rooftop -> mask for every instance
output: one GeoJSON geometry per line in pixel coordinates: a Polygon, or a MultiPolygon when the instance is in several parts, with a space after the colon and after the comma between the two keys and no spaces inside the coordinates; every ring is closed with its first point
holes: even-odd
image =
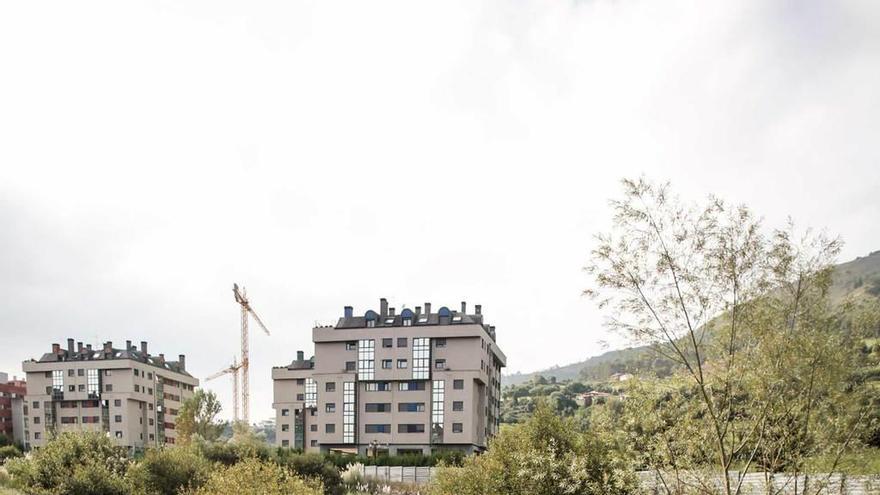
{"type": "Polygon", "coordinates": [[[461,302],[460,310],[451,310],[445,306],[441,307],[435,312],[431,312],[432,305],[428,302],[424,303],[424,312],[421,306],[416,306],[414,310],[405,308],[397,315],[394,307],[389,307],[386,298],[381,298],[379,312],[370,309],[366,311],[363,316],[354,316],[353,306],[345,306],[343,315],[334,328],[339,329],[345,329],[375,327],[391,327],[414,326],[471,324],[481,325],[491,337],[495,340],[495,327],[484,323],[481,305],[475,305],[473,314],[467,314],[467,302],[461,302]]]}
{"type": "Polygon", "coordinates": [[[85,346],[80,341],[74,348],[74,339],[67,339],[67,349],[62,349],[60,345],[56,343],[52,344],[52,351],[45,354],[35,362],[68,362],[125,359],[137,361],[145,364],[190,376],[185,367],[185,354],[178,355],[178,361],[172,361],[166,360],[164,354],[154,355],[149,354],[146,341],[142,341],[139,349],[131,344],[131,341],[126,341],[126,347],[121,349],[113,347],[112,341],[105,342],[100,350],[94,350],[90,344],[85,346]]]}

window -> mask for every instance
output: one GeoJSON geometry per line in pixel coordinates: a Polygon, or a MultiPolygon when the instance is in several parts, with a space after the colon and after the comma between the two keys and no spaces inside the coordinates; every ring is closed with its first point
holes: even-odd
{"type": "Polygon", "coordinates": [[[33,424],[40,424],[40,417],[34,417],[33,420],[33,424]]]}
{"type": "Polygon", "coordinates": [[[391,434],[391,424],[365,424],[365,433],[372,434],[382,433],[391,434]]]}
{"type": "Polygon", "coordinates": [[[439,339],[435,339],[435,347],[440,348],[445,348],[447,343],[445,338],[437,338],[439,339]]]}
{"type": "Polygon", "coordinates": [[[285,440],[287,439],[283,440],[282,441],[282,447],[289,447],[289,440],[285,440]]]}
{"type": "Polygon", "coordinates": [[[463,411],[463,401],[453,401],[453,406],[452,410],[455,411],[463,411]]]}
{"type": "Polygon", "coordinates": [[[371,392],[376,391],[391,391],[390,382],[372,382],[370,383],[365,383],[365,391],[371,392]]]}
{"type": "Polygon", "coordinates": [[[393,343],[393,339],[391,338],[383,338],[382,341],[382,347],[385,348],[391,348],[393,343]]]}
{"type": "Polygon", "coordinates": [[[365,403],[365,412],[379,413],[386,412],[391,412],[391,403],[365,403]]]}
{"type": "Polygon", "coordinates": [[[327,423],[329,424],[325,424],[325,433],[328,434],[334,434],[335,432],[335,424],[331,423],[327,423]]]}
{"type": "Polygon", "coordinates": [[[357,348],[357,342],[355,341],[350,341],[345,343],[345,349],[348,351],[356,350],[357,348]]]}
{"type": "Polygon", "coordinates": [[[402,321],[403,326],[409,327],[407,326],[412,326],[412,318],[404,318],[402,321]]]}
{"type": "Polygon", "coordinates": [[[34,439],[36,440],[40,440],[41,438],[41,433],[39,432],[34,432],[34,439]]]}
{"type": "Polygon", "coordinates": [[[411,382],[399,382],[399,391],[416,391],[425,390],[425,382],[417,382],[413,381],[411,382]]]}
{"type": "Polygon", "coordinates": [[[282,424],[281,427],[281,431],[285,432],[289,431],[289,424],[282,424]]]}
{"type": "Polygon", "coordinates": [[[84,392],[85,390],[85,385],[83,384],[79,384],[78,387],[78,392],[84,392]]]}
{"type": "Polygon", "coordinates": [[[438,359],[436,360],[435,361],[435,369],[442,370],[446,369],[446,360],[444,359],[438,359]]]}
{"type": "Polygon", "coordinates": [[[61,417],[61,423],[64,424],[76,424],[77,422],[77,417],[61,417]]]}
{"type": "Polygon", "coordinates": [[[122,431],[115,431],[115,437],[119,439],[123,438],[123,434],[122,431]]]}
{"type": "Polygon", "coordinates": [[[345,371],[355,371],[356,369],[356,362],[354,361],[347,361],[345,364],[345,371]]]}
{"type": "Polygon", "coordinates": [[[464,380],[460,379],[455,379],[457,380],[453,380],[453,388],[456,390],[463,390],[464,388],[464,380]]]}
{"type": "Polygon", "coordinates": [[[397,362],[397,368],[400,369],[405,369],[408,367],[408,363],[407,359],[398,359],[397,362]]]}
{"type": "Polygon", "coordinates": [[[71,392],[75,392],[76,390],[75,385],[69,385],[68,387],[68,391],[71,392]]]}
{"type": "Polygon", "coordinates": [[[357,371],[359,380],[372,380],[376,377],[374,371],[375,365],[375,341],[372,339],[363,339],[358,342],[358,366],[357,371]]]}
{"type": "Polygon", "coordinates": [[[63,370],[52,370],[52,388],[53,392],[57,392],[59,393],[63,392],[63,370]]]}
{"type": "Polygon", "coordinates": [[[77,376],[84,376],[84,369],[80,368],[81,369],[77,369],[77,376]]]}
{"type": "Polygon", "coordinates": [[[307,378],[305,382],[305,394],[304,403],[305,407],[317,407],[317,382],[312,378],[307,378]]]}
{"type": "Polygon", "coordinates": [[[137,377],[139,376],[139,371],[137,369],[133,369],[134,376],[137,377]]]}
{"type": "Polygon", "coordinates": [[[151,388],[147,388],[147,394],[149,395],[153,395],[153,389],[151,388]]]}
{"type": "Polygon", "coordinates": [[[104,370],[105,377],[106,376],[111,376],[111,370],[109,369],[108,369],[104,370]]]}
{"type": "Polygon", "coordinates": [[[369,328],[371,328],[375,327],[376,320],[367,320],[366,322],[366,326],[369,328]]]}
{"type": "Polygon", "coordinates": [[[442,443],[443,439],[444,417],[445,382],[442,380],[434,380],[432,390],[432,442],[442,443]]]}
{"type": "Polygon", "coordinates": [[[282,409],[281,412],[281,416],[284,417],[288,417],[289,415],[289,409],[282,409]]]}
{"type": "Polygon", "coordinates": [[[422,401],[417,403],[398,403],[398,412],[425,412],[425,405],[422,401]]]}
{"type": "Polygon", "coordinates": [[[325,391],[328,392],[335,392],[335,382],[326,382],[325,385],[325,391]]]}
{"type": "Polygon", "coordinates": [[[389,317],[384,320],[385,323],[384,324],[389,326],[394,324],[394,317],[389,317]]]}
{"type": "Polygon", "coordinates": [[[153,378],[153,374],[152,372],[148,372],[147,374],[147,378],[148,380],[152,380],[153,378]]]}
{"type": "Polygon", "coordinates": [[[121,407],[122,404],[120,399],[115,399],[114,402],[114,406],[117,407],[121,407]]]}
{"type": "Polygon", "coordinates": [[[392,369],[393,365],[393,363],[391,359],[383,359],[381,365],[383,370],[384,369],[392,369]]]}
{"type": "Polygon", "coordinates": [[[355,443],[355,438],[356,413],[355,409],[356,405],[355,396],[355,382],[343,382],[343,443],[355,443]]]}
{"type": "Polygon", "coordinates": [[[106,384],[105,387],[105,391],[110,392],[112,392],[113,389],[112,384],[106,384]]]}
{"type": "Polygon", "coordinates": [[[326,403],[325,406],[325,412],[330,413],[335,413],[336,408],[335,407],[335,403],[326,403]]]}
{"type": "Polygon", "coordinates": [[[452,426],[452,432],[455,433],[462,433],[463,431],[463,423],[453,423],[452,426]]]}
{"type": "Polygon", "coordinates": [[[304,386],[305,382],[305,379],[301,378],[297,379],[296,380],[296,385],[300,386],[304,386]]]}
{"type": "Polygon", "coordinates": [[[405,337],[399,337],[397,340],[397,347],[402,348],[406,348],[408,345],[408,339],[405,337]]]}
{"type": "Polygon", "coordinates": [[[412,356],[413,360],[412,375],[412,379],[428,379],[430,371],[430,338],[414,338],[412,356]]]}
{"type": "Polygon", "coordinates": [[[310,441],[310,446],[312,447],[316,447],[317,445],[317,440],[314,440],[314,439],[310,441]]]}
{"type": "Polygon", "coordinates": [[[305,394],[302,393],[298,393],[296,396],[296,400],[299,401],[304,401],[305,399],[305,394]]]}
{"type": "Polygon", "coordinates": [[[424,433],[425,429],[425,424],[398,424],[398,433],[424,433]]]}
{"type": "Polygon", "coordinates": [[[122,421],[122,416],[120,415],[115,415],[114,420],[115,423],[121,423],[122,421]]]}
{"type": "Polygon", "coordinates": [[[310,425],[310,431],[315,432],[319,431],[318,430],[318,426],[317,424],[314,424],[310,425]]]}
{"type": "Polygon", "coordinates": [[[40,405],[39,401],[33,401],[33,405],[32,403],[33,409],[39,409],[40,405]]]}
{"type": "Polygon", "coordinates": [[[136,392],[140,392],[140,386],[137,384],[135,384],[134,387],[134,391],[136,392]]]}
{"type": "Polygon", "coordinates": [[[73,369],[68,369],[67,372],[67,376],[72,377],[73,377],[75,372],[74,371],[73,369]]]}

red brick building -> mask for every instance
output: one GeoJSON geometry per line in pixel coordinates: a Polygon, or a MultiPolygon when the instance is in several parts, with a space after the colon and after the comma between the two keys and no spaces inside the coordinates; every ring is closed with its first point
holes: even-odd
{"type": "Polygon", "coordinates": [[[26,392],[26,384],[25,380],[20,380],[15,377],[10,381],[6,373],[0,373],[0,434],[5,435],[7,439],[16,443],[26,444],[25,428],[24,399],[26,392]]]}

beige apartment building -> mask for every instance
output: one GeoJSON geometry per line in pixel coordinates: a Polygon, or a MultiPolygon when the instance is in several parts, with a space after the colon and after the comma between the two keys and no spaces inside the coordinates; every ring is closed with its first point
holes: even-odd
{"type": "Polygon", "coordinates": [[[473,314],[467,314],[467,305],[463,301],[459,312],[443,307],[432,313],[430,303],[398,313],[382,298],[379,311],[368,310],[363,316],[354,316],[352,307],[346,305],[343,317],[334,325],[313,328],[314,357],[306,360],[301,350],[290,365],[273,368],[274,397],[273,406],[276,411],[276,441],[279,446],[318,452],[336,451],[369,454],[374,452],[391,454],[420,453],[451,449],[473,452],[485,449],[489,438],[498,431],[500,407],[500,376],[507,359],[496,343],[495,327],[485,324],[480,305],[476,305],[473,314]]]}
{"type": "Polygon", "coordinates": [[[129,340],[123,349],[113,347],[112,342],[106,342],[99,350],[68,339],[66,350],[58,344],[52,344],[52,351],[43,355],[39,360],[29,360],[22,363],[28,383],[25,405],[27,412],[25,419],[28,434],[27,443],[33,448],[40,448],[53,434],[69,431],[91,431],[104,432],[119,445],[138,450],[152,446],[173,445],[176,439],[175,426],[177,415],[183,401],[192,396],[199,381],[186,372],[185,355],[180,355],[177,361],[166,360],[164,354],[152,355],[148,352],[147,342],[140,342],[140,348],[134,347],[129,340]]]}

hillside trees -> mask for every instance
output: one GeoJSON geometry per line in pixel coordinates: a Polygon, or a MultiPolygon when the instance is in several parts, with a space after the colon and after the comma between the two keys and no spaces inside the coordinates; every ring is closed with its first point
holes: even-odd
{"type": "Polygon", "coordinates": [[[821,452],[846,450],[865,423],[866,406],[850,377],[856,335],[839,331],[840,320],[828,302],[827,291],[831,281],[831,264],[840,249],[839,240],[810,232],[797,235],[791,226],[767,234],[754,214],[744,206],[731,207],[715,197],[700,205],[687,205],[671,194],[668,184],[658,185],[642,180],[623,180],[624,197],[611,203],[614,211],[612,231],[597,236],[598,245],[587,268],[596,284],[586,292],[611,311],[610,325],[639,343],[650,344],[658,355],[677,364],[679,377],[660,385],[664,390],[646,391],[626,406],[645,423],[635,428],[658,442],[643,461],[657,470],[711,464],[724,476],[722,492],[729,495],[739,492],[743,474],[757,465],[769,470],[800,469],[806,456],[821,452]],[[735,465],[741,477],[731,479],[729,475],[735,465]],[[819,428],[819,417],[833,419],[819,428]]]}

